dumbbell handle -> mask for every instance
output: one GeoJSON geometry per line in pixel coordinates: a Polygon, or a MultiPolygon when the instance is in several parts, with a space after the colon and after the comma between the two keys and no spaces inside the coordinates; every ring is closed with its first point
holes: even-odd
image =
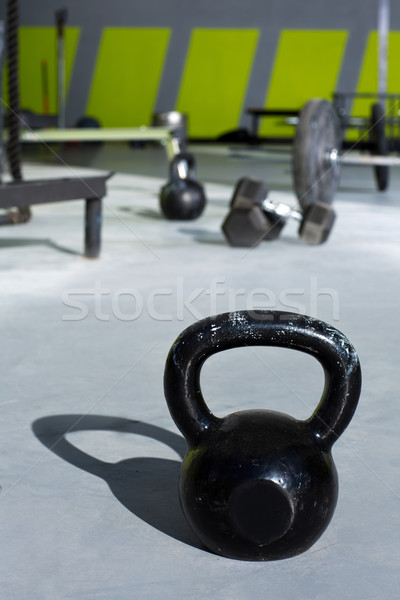
{"type": "Polygon", "coordinates": [[[298,211],[286,204],[266,198],[262,204],[262,208],[267,212],[272,212],[278,216],[287,219],[292,218],[297,221],[302,221],[303,215],[298,211]]]}

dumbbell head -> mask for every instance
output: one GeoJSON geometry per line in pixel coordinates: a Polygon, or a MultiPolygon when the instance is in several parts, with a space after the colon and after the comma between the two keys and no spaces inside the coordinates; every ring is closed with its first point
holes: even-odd
{"type": "Polygon", "coordinates": [[[262,241],[270,228],[270,223],[259,206],[251,206],[240,200],[237,205],[230,210],[222,225],[222,229],[228,241],[231,246],[247,247],[251,247],[255,246],[262,241]]]}
{"type": "Polygon", "coordinates": [[[263,239],[265,241],[274,241],[279,237],[282,230],[286,224],[286,219],[284,216],[280,215],[273,211],[263,208],[263,212],[265,217],[269,224],[268,230],[263,239]]]}
{"type": "Polygon", "coordinates": [[[244,202],[252,206],[255,205],[261,206],[264,201],[267,197],[269,192],[268,187],[262,180],[250,177],[244,177],[239,179],[235,187],[230,205],[231,209],[239,203],[243,206],[244,202]]]}
{"type": "Polygon", "coordinates": [[[265,234],[263,238],[264,241],[273,241],[277,239],[286,223],[286,218],[278,214],[273,210],[269,210],[265,208],[265,201],[268,197],[269,191],[267,184],[263,181],[252,177],[240,178],[236,186],[231,203],[231,207],[242,206],[248,203],[258,206],[262,209],[266,220],[265,225],[265,234]]]}
{"type": "Polygon", "coordinates": [[[336,215],[332,207],[325,203],[319,202],[312,202],[303,210],[303,218],[299,230],[299,235],[306,243],[316,245],[324,243],[328,238],[333,227],[336,215]]]}
{"type": "Polygon", "coordinates": [[[230,205],[231,209],[222,225],[222,229],[230,245],[234,246],[251,247],[256,245],[263,240],[271,241],[277,239],[282,229],[286,222],[285,218],[277,214],[272,210],[265,210],[264,203],[268,195],[268,187],[264,181],[255,178],[245,177],[239,180],[235,187],[230,205]]]}

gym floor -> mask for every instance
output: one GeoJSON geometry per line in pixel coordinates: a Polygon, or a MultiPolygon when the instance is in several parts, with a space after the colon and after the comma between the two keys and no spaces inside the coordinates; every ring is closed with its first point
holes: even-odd
{"type": "MultiPolygon", "coordinates": [[[[337,222],[327,243],[318,247],[307,246],[298,238],[296,222],[288,223],[279,240],[249,250],[227,246],[220,229],[236,179],[247,174],[267,180],[273,198],[294,203],[288,151],[271,152],[270,159],[231,157],[223,148],[192,147],[209,202],[203,217],[193,222],[167,222],[159,216],[158,192],[167,175],[166,157],[161,147],[130,148],[127,144],[108,144],[101,147],[69,147],[62,152],[29,147],[24,150],[24,178],[72,176],[99,171],[114,171],[105,200],[101,258],[93,261],[83,259],[83,201],[35,206],[30,224],[0,229],[0,256],[3,329],[1,449],[1,596],[8,600],[72,600],[191,599],[352,600],[399,600],[400,574],[399,346],[400,172],[393,168],[388,192],[376,192],[371,168],[344,167],[335,203],[337,222]],[[353,421],[332,449],[340,480],[339,500],[331,525],[311,549],[293,559],[264,563],[235,561],[208,553],[188,527],[179,508],[177,480],[185,443],[170,416],[163,394],[163,369],[170,346],[179,333],[195,320],[215,313],[257,307],[302,312],[324,320],[344,332],[359,353],[363,374],[363,390],[353,421]]],[[[323,371],[313,358],[287,349],[245,348],[218,354],[205,363],[201,386],[207,403],[217,416],[248,408],[271,408],[305,420],[315,408],[323,388],[323,371]]]]}

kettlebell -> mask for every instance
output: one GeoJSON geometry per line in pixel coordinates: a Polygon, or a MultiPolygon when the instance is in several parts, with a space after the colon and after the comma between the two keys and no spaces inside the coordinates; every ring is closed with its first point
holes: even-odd
{"type": "Polygon", "coordinates": [[[160,207],[163,214],[168,220],[192,220],[198,218],[202,213],[206,204],[206,199],[203,186],[195,179],[195,160],[192,154],[188,152],[180,152],[174,156],[170,163],[170,180],[161,188],[160,197],[160,207]],[[187,174],[183,178],[179,172],[179,168],[182,163],[187,165],[187,174]]]}
{"type": "Polygon", "coordinates": [[[323,533],[333,516],[338,496],[338,477],[330,449],[348,425],[356,408],[361,389],[361,371],[358,356],[347,338],[335,328],[314,318],[282,311],[239,311],[206,318],[190,326],[175,341],[167,358],[164,377],[165,396],[172,418],[188,442],[188,450],[181,466],[179,481],[180,502],[187,521],[206,547],[213,552],[233,559],[252,560],[275,560],[295,556],[309,549],[323,533]],[[299,420],[280,412],[265,410],[244,410],[219,418],[210,411],[203,398],[200,385],[200,369],[207,358],[218,352],[243,346],[274,346],[294,349],[314,356],[322,365],[325,375],[325,387],[319,404],[308,420],[299,420]]]}

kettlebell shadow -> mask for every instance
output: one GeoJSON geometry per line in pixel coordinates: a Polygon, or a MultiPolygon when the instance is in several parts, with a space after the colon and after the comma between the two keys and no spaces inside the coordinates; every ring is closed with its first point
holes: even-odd
{"type": "Polygon", "coordinates": [[[180,461],[151,457],[139,457],[126,459],[115,463],[108,463],[86,453],[75,446],[65,438],[67,434],[80,431],[109,431],[121,433],[129,433],[154,439],[170,447],[183,459],[187,448],[185,440],[177,434],[144,422],[109,416],[97,415],[65,414],[43,417],[33,422],[32,427],[33,432],[40,442],[59,457],[71,464],[104,480],[118,501],[131,512],[147,523],[165,534],[193,547],[204,549],[204,547],[191,530],[184,517],[180,506],[177,482],[180,468],[180,461]]]}

